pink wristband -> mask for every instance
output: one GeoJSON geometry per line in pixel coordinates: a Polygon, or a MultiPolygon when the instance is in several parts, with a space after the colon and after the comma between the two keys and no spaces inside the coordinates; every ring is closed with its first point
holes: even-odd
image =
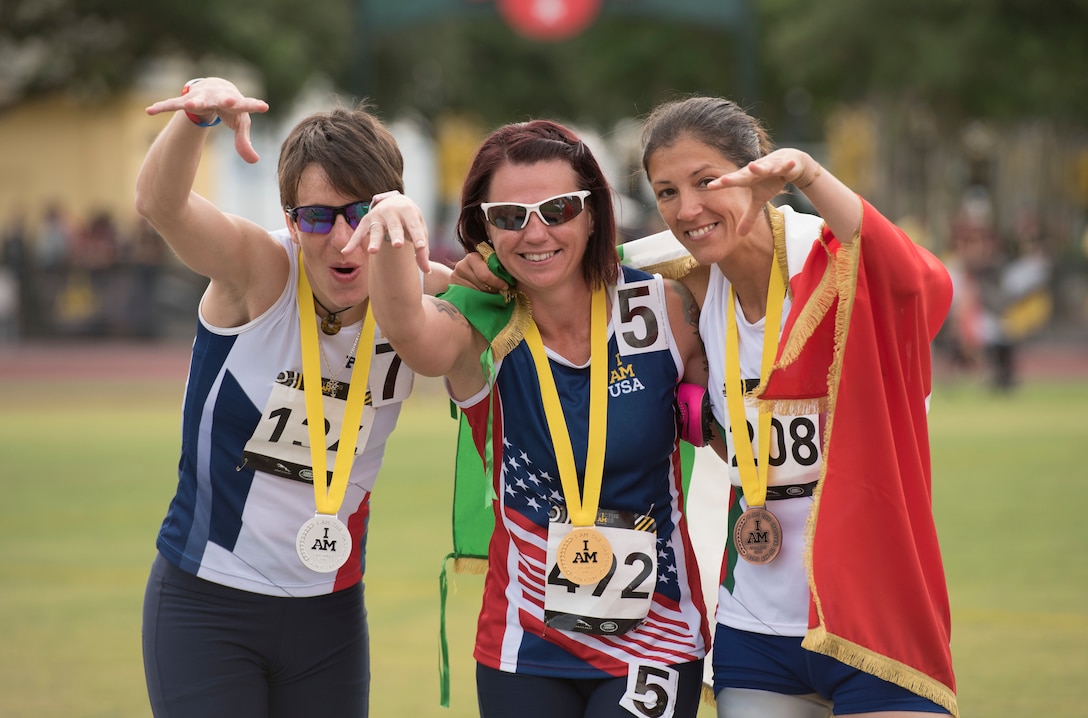
{"type": "Polygon", "coordinates": [[[680,419],[680,429],[681,439],[696,446],[706,446],[710,440],[710,426],[709,403],[706,388],[695,384],[681,382],[677,389],[677,400],[680,419]]]}

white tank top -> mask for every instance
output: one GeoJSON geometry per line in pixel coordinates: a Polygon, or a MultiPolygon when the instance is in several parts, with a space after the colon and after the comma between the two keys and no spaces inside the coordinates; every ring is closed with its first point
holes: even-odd
{"type": "MultiPolygon", "coordinates": [[[[812,504],[812,496],[766,501],[766,507],[781,523],[783,539],[779,555],[768,564],[755,565],[738,558],[733,550],[727,552],[718,593],[717,622],[737,629],[772,635],[803,636],[808,623],[809,592],[802,556],[805,524],[812,504]]],[[[783,416],[772,416],[772,431],[768,480],[770,486],[800,485],[816,481],[820,467],[822,420],[821,415],[783,416]]],[[[723,427],[730,426],[723,389],[729,283],[716,266],[712,266],[707,293],[700,319],[700,332],[704,341],[709,365],[709,394],[715,419],[723,427]]],[[[765,317],[752,324],[745,319],[738,301],[736,308],[742,380],[753,388],[758,383],[761,365],[765,317]]],[[[738,469],[733,465],[734,437],[728,429],[725,435],[730,458],[728,476],[734,492],[741,493],[741,481],[738,469]]],[[[750,434],[754,434],[758,415],[758,407],[746,406],[750,434]]],[[[783,325],[792,305],[788,296],[781,311],[783,325]]],[[[730,514],[729,537],[740,512],[735,511],[730,514]]],[[[758,443],[752,441],[753,456],[758,456],[758,443]]],[[[740,507],[747,508],[747,501],[741,496],[740,507]]]]}
{"type": "MultiPolygon", "coordinates": [[[[372,337],[359,337],[357,356],[373,351],[367,399],[349,483],[338,517],[348,528],[354,541],[350,560],[335,573],[317,573],[301,563],[294,546],[299,528],[316,513],[313,483],[304,482],[311,461],[303,391],[301,387],[301,341],[296,297],[298,264],[294,246],[285,231],[275,233],[291,259],[290,273],[281,297],[265,313],[242,327],[225,329],[211,326],[200,317],[185,394],[177,492],[160,529],[157,546],[164,557],[182,569],[212,582],[262,594],[286,596],[312,596],[340,590],[360,581],[364,568],[365,533],[369,515],[369,498],[381,465],[387,439],[394,427],[403,401],[411,391],[414,375],[396,356],[377,329],[372,337]]],[[[336,397],[324,396],[329,445],[339,438],[347,387],[351,379],[350,350],[362,322],[343,327],[336,336],[319,336],[325,353],[321,375],[340,384],[336,397]]],[[[335,452],[327,454],[328,470],[334,469],[335,452]]]]}

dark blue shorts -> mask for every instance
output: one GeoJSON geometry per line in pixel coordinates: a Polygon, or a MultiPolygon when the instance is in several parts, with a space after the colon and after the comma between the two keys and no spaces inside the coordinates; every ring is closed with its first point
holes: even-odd
{"type": "MultiPolygon", "coordinates": [[[[477,664],[477,692],[481,718],[553,718],[571,716],[582,718],[632,718],[632,714],[619,704],[627,689],[627,676],[601,679],[569,679],[505,672],[477,664]]],[[[696,718],[702,691],[703,660],[671,666],[679,672],[674,718],[696,718]]],[[[652,710],[645,715],[655,715],[652,710]]],[[[657,703],[650,701],[653,708],[657,703]]]]}
{"type": "Polygon", "coordinates": [[[143,645],[145,672],[153,712],[156,718],[207,718],[215,715],[236,718],[291,718],[314,714],[360,718],[367,717],[370,685],[369,642],[362,583],[332,594],[301,598],[276,597],[243,591],[206,581],[175,567],[160,555],[152,565],[143,608],[143,645]]]}
{"type": "Polygon", "coordinates": [[[949,714],[944,708],[897,685],[856,669],[830,657],[801,648],[802,638],[759,634],[735,629],[717,624],[713,648],[714,695],[727,687],[767,691],[790,695],[806,695],[814,693],[833,703],[835,716],[882,711],[908,711],[949,714]]]}

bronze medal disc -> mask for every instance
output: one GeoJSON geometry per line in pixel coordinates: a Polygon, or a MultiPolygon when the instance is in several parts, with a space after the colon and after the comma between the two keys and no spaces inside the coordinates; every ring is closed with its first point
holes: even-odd
{"type": "Polygon", "coordinates": [[[745,561],[755,564],[765,564],[771,562],[777,555],[781,547],[782,532],[780,523],[775,516],[764,507],[758,506],[748,508],[740,517],[734,527],[733,538],[737,552],[745,561]]]}
{"type": "Polygon", "coordinates": [[[613,560],[613,550],[607,538],[593,527],[579,527],[574,529],[560,541],[557,551],[557,565],[566,578],[579,585],[595,584],[605,577],[612,570],[613,560]]]}

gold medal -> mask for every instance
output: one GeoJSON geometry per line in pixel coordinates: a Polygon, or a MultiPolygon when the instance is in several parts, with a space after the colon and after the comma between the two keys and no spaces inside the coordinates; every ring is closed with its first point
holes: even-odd
{"type": "Polygon", "coordinates": [[[322,573],[329,573],[337,570],[346,563],[352,549],[352,539],[347,527],[334,515],[318,514],[303,524],[296,537],[296,551],[302,563],[312,570],[322,573]]]}
{"type": "Polygon", "coordinates": [[[538,327],[531,321],[525,331],[525,338],[536,367],[546,419],[555,452],[565,502],[573,527],[557,546],[556,564],[566,578],[579,585],[595,584],[609,574],[613,565],[613,550],[607,538],[594,528],[603,482],[605,435],[607,424],[607,299],[602,286],[594,291],[592,300],[589,429],[590,439],[588,443],[584,476],[584,491],[579,489],[576,467],[570,438],[558,392],[538,327]]]}
{"type": "Polygon", "coordinates": [[[739,518],[733,529],[733,539],[737,552],[745,561],[755,564],[765,564],[771,562],[777,555],[781,547],[782,532],[780,523],[775,516],[763,506],[748,507],[739,518]]]}
{"type": "Polygon", "coordinates": [[[602,533],[591,527],[574,527],[570,533],[561,540],[557,549],[557,565],[565,577],[576,584],[585,585],[598,583],[613,569],[613,551],[611,545],[602,533]]]}

